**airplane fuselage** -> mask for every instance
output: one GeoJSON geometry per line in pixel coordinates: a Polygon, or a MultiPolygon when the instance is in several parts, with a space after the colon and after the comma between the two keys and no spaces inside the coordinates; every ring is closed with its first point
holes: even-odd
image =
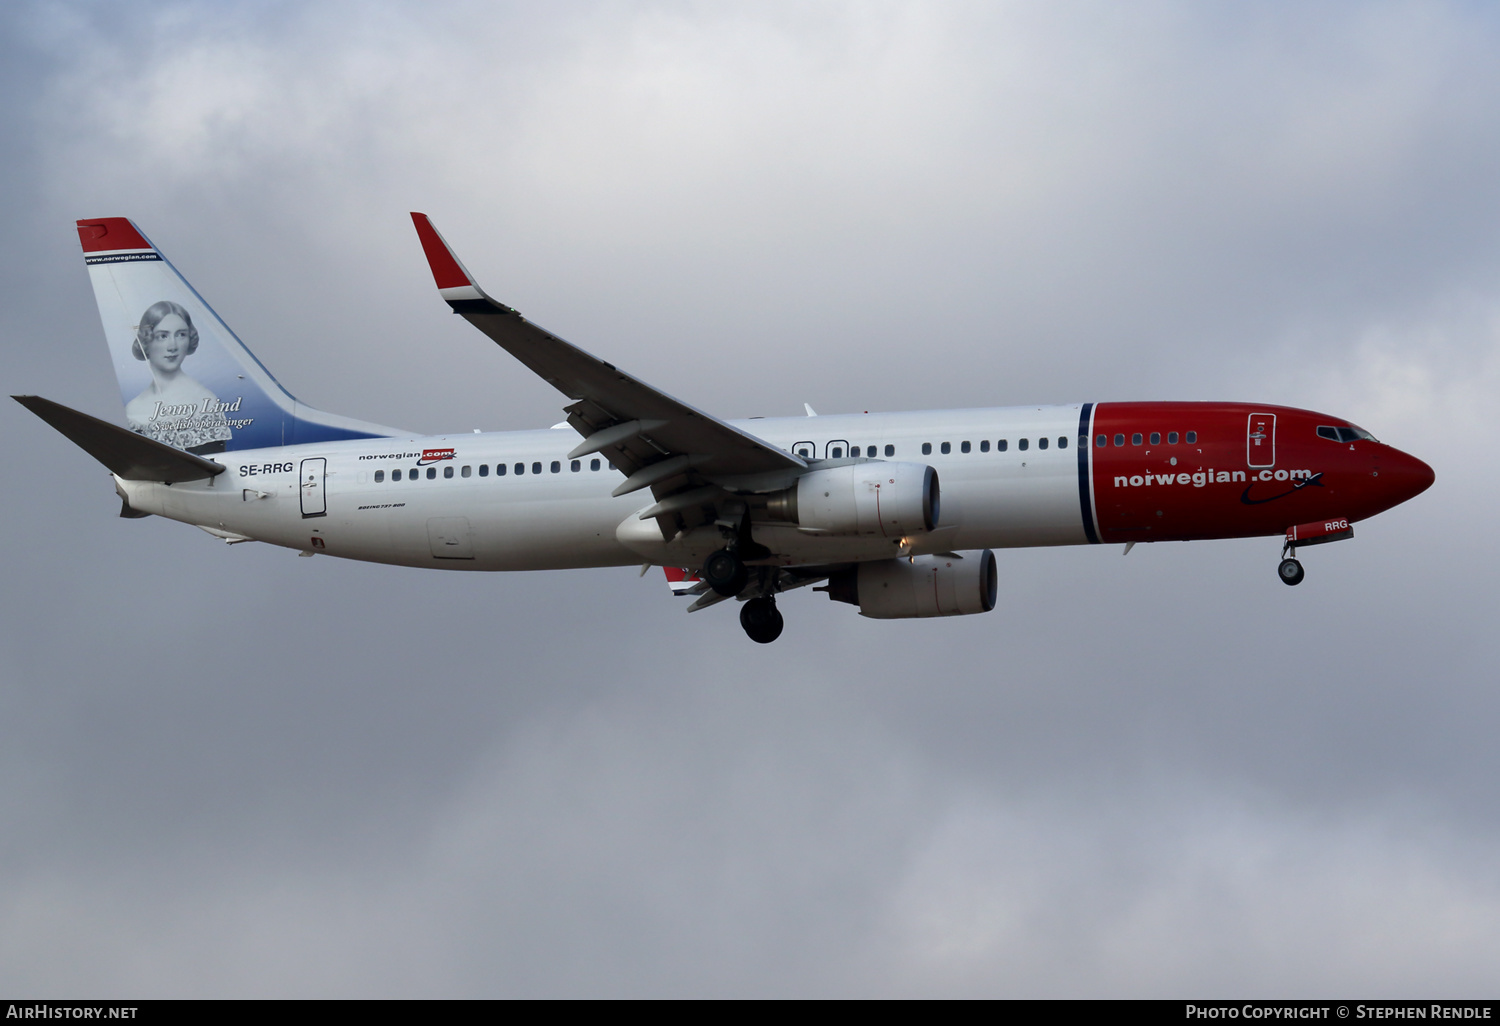
{"type": "MultiPolygon", "coordinates": [[[[822,466],[875,459],[934,466],[942,483],[939,521],[928,537],[841,536],[809,532],[792,523],[756,518],[753,538],[772,551],[771,564],[793,565],[876,559],[913,552],[1282,535],[1290,526],[1330,518],[1362,520],[1417,494],[1432,481],[1426,464],[1352,430],[1342,419],[1284,407],[1232,403],[1103,403],[1057,406],[755,419],[733,425],[822,466]]],[[[533,570],[657,563],[694,566],[720,542],[716,532],[668,540],[638,514],[650,494],[609,495],[622,476],[600,454],[568,459],[576,434],[554,429],[425,437],[365,439],[231,452],[212,457],[227,469],[210,480],[172,484],[119,480],[119,489],[133,508],[207,528],[233,540],[257,540],[315,553],[402,565],[461,570],[533,570]]]]}

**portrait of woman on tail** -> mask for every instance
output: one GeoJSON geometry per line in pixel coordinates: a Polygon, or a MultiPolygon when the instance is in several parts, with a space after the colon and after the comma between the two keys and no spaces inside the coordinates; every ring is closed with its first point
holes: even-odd
{"type": "Polygon", "coordinates": [[[183,362],[198,349],[199,336],[187,310],[179,304],[165,299],[150,306],[141,317],[131,349],[133,357],[147,363],[152,377],[151,383],[126,405],[127,424],[131,429],[166,444],[200,454],[223,451],[232,434],[216,395],[182,369],[183,362]]]}

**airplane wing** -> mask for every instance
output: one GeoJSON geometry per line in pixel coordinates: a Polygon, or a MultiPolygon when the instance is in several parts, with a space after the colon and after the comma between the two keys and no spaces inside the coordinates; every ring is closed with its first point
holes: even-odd
{"type": "Polygon", "coordinates": [[[449,306],[574,402],[565,407],[569,423],[584,439],[569,455],[569,459],[596,452],[604,454],[627,478],[612,493],[618,496],[649,487],[658,501],[645,515],[657,516],[665,537],[676,531],[675,518],[693,509],[710,507],[724,493],[723,484],[782,486],[808,466],[802,459],[666,394],[548,332],[483,292],[424,213],[411,214],[438,289],[449,306]]]}

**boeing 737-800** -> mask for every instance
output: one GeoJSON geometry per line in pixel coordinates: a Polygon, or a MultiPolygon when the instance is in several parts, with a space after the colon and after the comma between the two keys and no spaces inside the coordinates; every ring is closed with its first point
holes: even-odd
{"type": "Polygon", "coordinates": [[[440,295],[450,307],[566,396],[564,429],[424,436],[313,410],[290,396],[148,239],[126,218],[85,219],[76,224],[125,406],[125,428],[34,396],[15,397],[111,470],[125,517],[157,515],[197,526],[227,542],[261,541],[313,554],[449,570],[534,570],[631,565],[664,567],[672,592],[692,596],[691,611],[734,597],[747,635],[763,644],[781,635],[777,595],[809,584],[877,619],[984,613],[996,604],[996,548],[1273,536],[1282,539],[1280,578],[1293,586],[1304,578],[1296,548],[1352,537],[1353,524],[1418,495],[1435,480],[1431,468],[1341,418],[1266,404],[1183,402],[1087,402],[1069,405],[743,420],[728,422],[675,399],[542,329],[480,288],[424,214],[411,215],[440,295]]]}

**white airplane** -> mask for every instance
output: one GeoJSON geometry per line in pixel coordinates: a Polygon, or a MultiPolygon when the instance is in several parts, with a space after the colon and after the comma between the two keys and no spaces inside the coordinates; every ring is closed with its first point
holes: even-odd
{"type": "Polygon", "coordinates": [[[110,469],[126,517],[157,515],[192,524],[230,543],[261,541],[312,554],[449,570],[528,570],[635,565],[664,567],[672,592],[693,597],[689,612],[735,597],[749,638],[767,644],[783,631],[775,596],[810,583],[875,619],[975,614],[993,609],[998,583],[994,548],[1171,540],[1269,535],[1283,539],[1280,579],[1294,585],[1304,576],[1295,549],[1352,536],[1352,525],[1430,487],[1433,470],[1342,419],[1276,406],[1229,403],[1119,403],[829,416],[724,421],[677,400],[545,331],[483,292],[424,214],[411,215],[440,294],[452,308],[565,395],[567,420],[554,429],[425,437],[314,410],[290,396],[147,238],[124,217],[76,223],[125,405],[126,428],[32,395],[14,397],[110,469]]]}

